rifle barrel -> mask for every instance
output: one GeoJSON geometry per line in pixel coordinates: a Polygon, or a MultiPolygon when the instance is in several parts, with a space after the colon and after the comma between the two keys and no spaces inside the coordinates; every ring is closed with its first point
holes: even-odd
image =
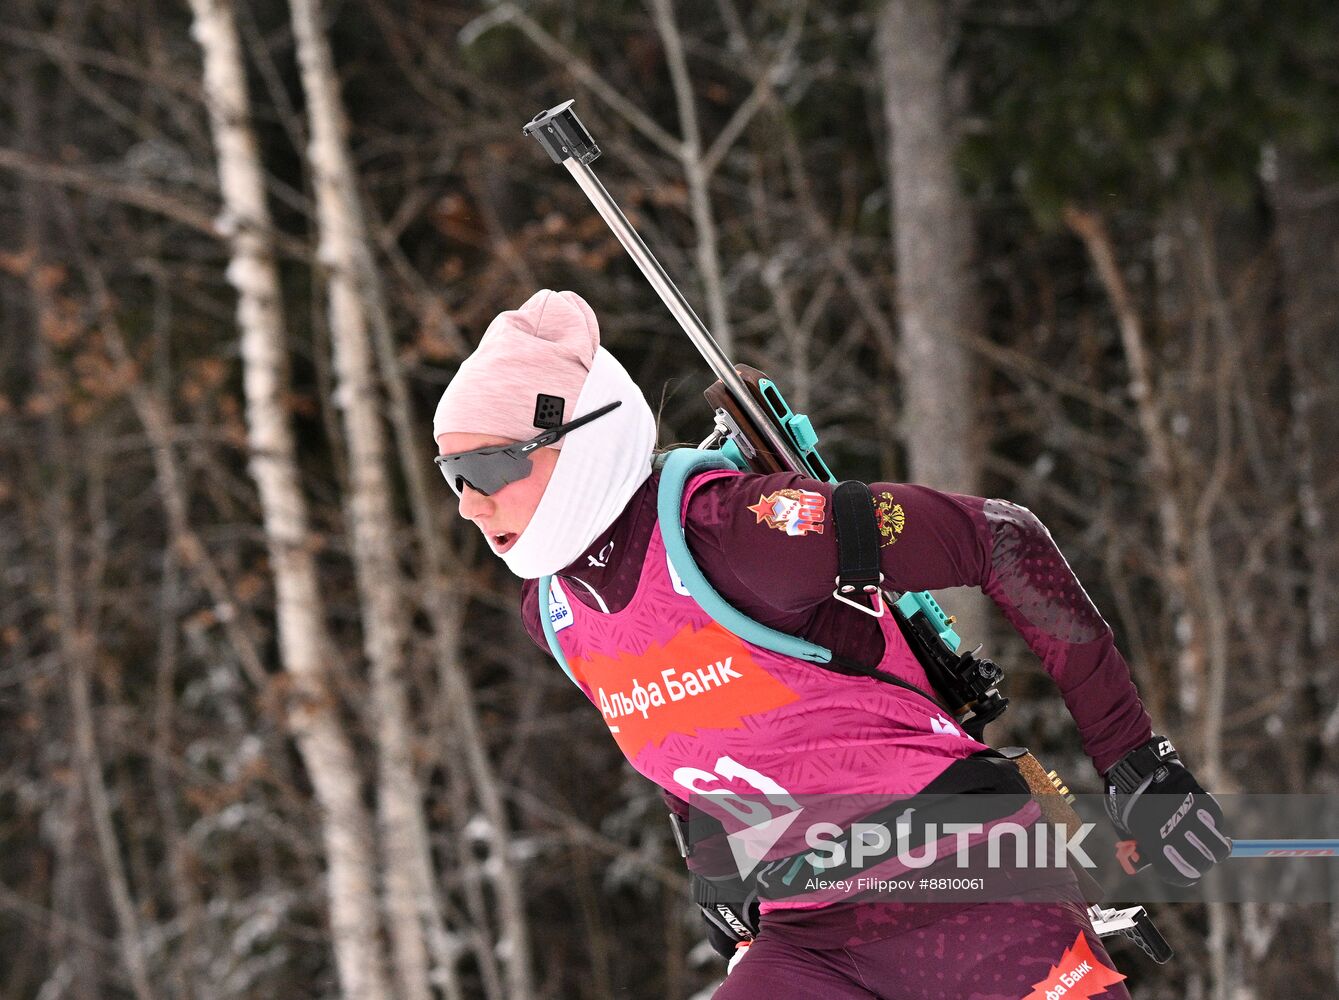
{"type": "Polygon", "coordinates": [[[806,472],[807,466],[792,443],[755,399],[724,352],[589,166],[599,154],[599,148],[571,109],[571,100],[535,117],[523,130],[538,139],[551,157],[565,166],[711,368],[748,416],[766,436],[769,447],[794,471],[806,472]]]}

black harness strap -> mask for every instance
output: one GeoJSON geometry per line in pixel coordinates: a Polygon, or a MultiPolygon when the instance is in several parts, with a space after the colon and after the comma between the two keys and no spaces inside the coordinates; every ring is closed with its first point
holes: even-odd
{"type": "Polygon", "coordinates": [[[833,491],[833,519],[838,547],[838,576],[836,582],[839,591],[850,594],[856,590],[867,593],[869,587],[877,588],[882,579],[879,563],[879,549],[880,541],[872,495],[867,485],[861,481],[849,480],[839,484],[833,491]]]}
{"type": "MultiPolygon", "coordinates": [[[[880,538],[872,495],[867,483],[849,479],[835,487],[832,497],[832,516],[838,547],[838,572],[834,596],[872,615],[884,605],[881,587],[883,579],[879,561],[880,538]]],[[[834,653],[831,661],[823,666],[831,671],[850,676],[864,676],[900,687],[920,695],[937,708],[947,710],[941,699],[911,683],[870,665],[857,663],[834,653]]]]}
{"type": "Polygon", "coordinates": [[[837,866],[818,869],[809,851],[762,863],[753,873],[763,898],[773,900],[799,895],[807,889],[806,880],[815,876],[833,880],[859,876],[895,852],[923,847],[948,822],[964,821],[981,825],[1015,814],[1032,800],[1031,791],[1016,764],[996,751],[987,749],[956,761],[915,795],[894,797],[887,804],[845,828],[839,836],[848,849],[842,852],[848,860],[837,866]],[[890,839],[887,846],[857,862],[848,847],[862,840],[860,831],[873,824],[888,830],[898,830],[898,844],[890,839]]]}
{"type": "Polygon", "coordinates": [[[830,662],[818,665],[832,672],[849,676],[866,677],[902,688],[918,695],[930,702],[935,708],[951,714],[951,709],[934,695],[911,683],[879,669],[875,666],[864,665],[834,653],[830,662]]]}

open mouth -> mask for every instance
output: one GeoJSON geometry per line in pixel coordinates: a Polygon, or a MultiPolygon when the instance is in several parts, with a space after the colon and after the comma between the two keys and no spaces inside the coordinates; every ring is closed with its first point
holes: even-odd
{"type": "Polygon", "coordinates": [[[488,535],[489,540],[495,552],[500,553],[504,552],[511,548],[518,536],[517,534],[508,532],[501,532],[488,535]]]}

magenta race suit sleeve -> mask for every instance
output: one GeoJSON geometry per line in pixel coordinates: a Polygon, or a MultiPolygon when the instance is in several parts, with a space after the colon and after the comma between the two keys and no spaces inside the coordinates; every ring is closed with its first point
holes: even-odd
{"type": "MultiPolygon", "coordinates": [[[[1151,736],[1151,724],[1112,634],[1040,520],[1027,509],[1005,501],[945,493],[917,485],[871,483],[881,539],[880,562],[887,587],[901,592],[975,586],[987,593],[1053,677],[1078,727],[1085,750],[1100,773],[1151,736]]],[[[881,644],[873,620],[831,599],[837,568],[837,543],[831,517],[831,485],[788,473],[730,477],[706,483],[689,501],[686,520],[687,541],[702,570],[724,598],[765,625],[808,638],[848,656],[873,662],[881,644]]]]}

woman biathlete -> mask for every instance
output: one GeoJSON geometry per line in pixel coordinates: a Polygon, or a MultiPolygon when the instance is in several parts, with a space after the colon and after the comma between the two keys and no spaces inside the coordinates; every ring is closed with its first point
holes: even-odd
{"type": "MultiPolygon", "coordinates": [[[[717,469],[691,475],[671,508],[691,558],[722,600],[766,627],[825,646],[844,660],[873,665],[904,683],[846,675],[753,643],[722,628],[688,591],[667,553],[653,414],[629,374],[600,344],[595,314],[576,293],[543,291],[495,319],[442,396],[433,421],[439,467],[459,498],[459,509],[523,583],[521,607],[526,628],[543,650],[552,650],[602,715],[631,765],[661,787],[680,816],[688,799],[710,812],[714,793],[748,790],[793,802],[809,797],[902,796],[925,791],[1017,791],[1017,773],[914,691],[931,685],[892,618],[859,614],[832,597],[838,560],[831,485],[791,474],[762,475],[717,469]]],[[[1095,767],[1106,779],[1112,817],[1170,883],[1189,885],[1230,851],[1217,805],[1151,725],[1110,631],[1039,520],[1023,507],[906,484],[873,483],[880,538],[879,561],[888,590],[911,592],[971,585],[987,593],[1055,679],[1095,767]]],[[[758,913],[742,912],[723,929],[748,947],[715,995],[722,1000],[825,998],[1024,998],[1051,975],[1065,954],[1091,955],[1088,972],[1112,984],[1083,996],[1128,997],[1090,923],[1077,884],[1068,872],[1035,901],[923,902],[763,899],[759,929],[748,926],[758,913]]],[[[727,828],[739,829],[737,805],[718,816],[727,828]]]]}

